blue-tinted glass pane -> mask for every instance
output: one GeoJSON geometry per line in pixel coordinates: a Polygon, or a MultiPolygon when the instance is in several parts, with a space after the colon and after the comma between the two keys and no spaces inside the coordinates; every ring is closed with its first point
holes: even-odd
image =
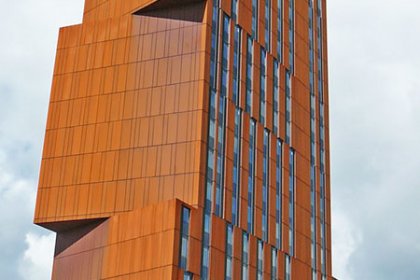
{"type": "Polygon", "coordinates": [[[277,0],[278,11],[277,24],[277,52],[278,60],[281,61],[282,61],[282,46],[283,42],[282,38],[283,34],[282,30],[283,26],[283,0],[277,0]]]}
{"type": "Polygon", "coordinates": [[[290,255],[293,256],[294,254],[294,247],[295,225],[295,191],[295,152],[292,150],[290,150],[289,163],[289,247],[290,255]]]}
{"type": "Polygon", "coordinates": [[[185,270],[186,270],[187,266],[188,258],[188,251],[189,233],[190,215],[190,211],[187,207],[183,207],[181,211],[181,237],[180,244],[181,242],[180,258],[179,267],[185,270]]]}
{"type": "Polygon", "coordinates": [[[245,107],[245,111],[247,112],[251,112],[252,102],[252,95],[251,97],[252,89],[252,72],[253,50],[253,46],[252,37],[248,36],[247,43],[247,55],[246,59],[247,63],[246,72],[246,92],[245,107]]]}
{"type": "Polygon", "coordinates": [[[248,181],[248,216],[247,214],[248,220],[248,232],[253,234],[254,230],[254,206],[255,180],[254,176],[255,170],[255,140],[256,127],[255,120],[251,119],[250,126],[249,150],[249,159],[248,168],[249,172],[248,181]]]}
{"type": "Polygon", "coordinates": [[[252,0],[252,35],[254,39],[257,39],[258,33],[258,0],[252,0]]]}
{"type": "Polygon", "coordinates": [[[267,80],[266,73],[267,63],[266,59],[267,55],[265,50],[262,47],[261,51],[261,55],[260,76],[260,108],[259,106],[260,112],[260,121],[263,125],[265,123],[266,113],[265,115],[266,109],[266,81],[267,80]]]}
{"type": "Polygon", "coordinates": [[[249,237],[247,233],[245,232],[243,232],[242,241],[242,278],[243,280],[247,280],[249,277],[248,269],[249,263],[249,237]]]}
{"type": "Polygon", "coordinates": [[[271,257],[271,280],[277,280],[278,274],[277,264],[278,260],[277,255],[277,250],[274,248],[272,248],[271,257]]]}

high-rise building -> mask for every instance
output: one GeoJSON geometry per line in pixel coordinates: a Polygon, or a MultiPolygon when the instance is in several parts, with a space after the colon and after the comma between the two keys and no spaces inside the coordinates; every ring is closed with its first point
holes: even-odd
{"type": "Polygon", "coordinates": [[[290,279],[331,279],[330,189],[326,19],[326,0],[86,0],[82,24],[60,29],[34,222],[57,233],[52,279],[290,279]]]}

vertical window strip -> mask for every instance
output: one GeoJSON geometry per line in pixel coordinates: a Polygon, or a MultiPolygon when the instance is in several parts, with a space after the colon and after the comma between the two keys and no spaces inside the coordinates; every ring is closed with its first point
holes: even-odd
{"type": "Polygon", "coordinates": [[[295,18],[294,11],[294,0],[289,0],[289,16],[288,20],[289,30],[289,60],[290,70],[293,74],[294,70],[294,22],[295,18]]]}
{"type": "Polygon", "coordinates": [[[215,89],[217,88],[216,82],[217,70],[217,61],[218,55],[217,57],[218,49],[218,44],[219,22],[219,12],[218,1],[214,1],[213,4],[213,9],[212,14],[213,12],[212,21],[211,47],[210,66],[210,86],[215,89]]]}
{"type": "Polygon", "coordinates": [[[252,36],[254,40],[258,40],[258,4],[258,0],[252,0],[252,36]]]}
{"type": "Polygon", "coordinates": [[[205,279],[209,279],[209,270],[210,250],[210,233],[211,227],[210,229],[211,218],[211,214],[209,213],[204,213],[203,241],[202,258],[201,277],[203,280],[205,279]]]}
{"type": "Polygon", "coordinates": [[[265,124],[266,114],[266,95],[267,67],[267,53],[265,49],[261,48],[261,55],[260,60],[261,58],[260,65],[260,105],[259,109],[260,115],[259,117],[260,123],[265,124]]]}
{"type": "Polygon", "coordinates": [[[179,267],[184,270],[184,279],[190,275],[189,271],[187,273],[188,255],[189,236],[190,216],[190,209],[186,208],[187,207],[182,207],[181,214],[181,228],[180,245],[181,251],[180,249],[179,267]]]}
{"type": "Polygon", "coordinates": [[[249,158],[248,169],[249,173],[248,178],[248,198],[247,217],[248,219],[247,224],[248,232],[252,234],[254,233],[254,208],[255,200],[254,202],[255,188],[255,158],[256,136],[256,124],[255,120],[251,119],[250,122],[250,127],[249,150],[249,158]]]}
{"type": "Polygon", "coordinates": [[[238,12],[238,4],[239,0],[232,0],[231,6],[232,14],[232,19],[235,23],[237,22],[238,12]]]}
{"type": "Polygon", "coordinates": [[[289,30],[289,69],[286,73],[286,143],[291,144],[291,127],[292,129],[291,122],[292,124],[291,117],[292,117],[291,112],[291,96],[292,92],[291,83],[291,78],[294,72],[294,22],[295,18],[294,11],[294,0],[289,0],[289,8],[288,6],[289,12],[288,22],[289,30]]]}
{"type": "Polygon", "coordinates": [[[311,166],[310,168],[311,178],[311,201],[310,199],[311,207],[311,216],[310,220],[311,224],[311,264],[312,268],[315,273],[312,277],[316,277],[312,279],[317,279],[316,274],[317,267],[317,263],[316,244],[317,239],[316,228],[317,230],[316,223],[316,190],[315,175],[316,171],[315,170],[315,166],[311,166]]]}
{"type": "Polygon", "coordinates": [[[286,135],[285,139],[286,143],[290,145],[291,141],[292,119],[291,121],[292,115],[292,111],[291,113],[292,107],[292,91],[291,78],[291,73],[288,69],[286,72],[286,135]]]}
{"type": "Polygon", "coordinates": [[[221,94],[219,94],[223,97],[227,97],[228,85],[229,56],[229,52],[230,28],[230,17],[225,14],[223,14],[223,23],[222,44],[222,56],[221,61],[222,59],[221,68],[221,94]]]}
{"type": "Polygon", "coordinates": [[[323,28],[322,9],[322,0],[317,0],[317,49],[318,87],[319,112],[320,116],[319,125],[319,137],[320,175],[320,210],[321,226],[320,230],[321,244],[321,267],[322,279],[326,279],[327,269],[326,235],[326,185],[325,162],[325,134],[324,99],[323,76],[323,36],[322,32],[323,28]]]}
{"type": "Polygon", "coordinates": [[[221,88],[219,100],[218,121],[218,135],[217,154],[216,181],[215,214],[220,217],[223,217],[223,209],[224,187],[224,174],[225,152],[225,135],[226,127],[225,123],[226,115],[226,101],[228,85],[228,65],[230,29],[230,20],[227,15],[223,15],[223,26],[222,45],[222,49],[221,82],[221,88]]]}
{"type": "Polygon", "coordinates": [[[242,111],[240,108],[236,108],[235,116],[234,139],[234,147],[233,170],[233,178],[232,183],[233,181],[232,196],[232,222],[237,226],[239,225],[240,199],[240,171],[241,149],[241,138],[242,116],[242,111]]]}
{"type": "Polygon", "coordinates": [[[205,209],[210,213],[212,208],[213,186],[214,165],[215,147],[216,123],[216,92],[211,88],[210,99],[209,125],[208,140],[207,162],[206,179],[206,192],[205,205],[205,209]]]}
{"type": "Polygon", "coordinates": [[[225,274],[225,280],[232,280],[233,275],[232,271],[233,267],[233,225],[231,224],[227,224],[226,237],[226,255],[225,274]]]}
{"type": "Polygon", "coordinates": [[[245,107],[245,111],[249,113],[251,113],[252,103],[252,82],[253,76],[252,78],[253,70],[252,66],[253,60],[253,41],[251,36],[248,36],[247,41],[247,49],[246,64],[247,62],[246,71],[246,92],[245,107]]]}
{"type": "Polygon", "coordinates": [[[322,2],[319,0],[317,0],[317,47],[318,55],[317,53],[318,65],[318,90],[320,94],[319,97],[321,102],[323,102],[324,98],[323,93],[323,74],[322,49],[323,44],[322,39],[322,30],[323,26],[322,21],[322,2]]]}
{"type": "Polygon", "coordinates": [[[273,76],[273,131],[274,135],[278,136],[279,122],[279,98],[280,94],[279,85],[279,64],[278,60],[274,59],[273,76]]]}
{"type": "Polygon", "coordinates": [[[278,278],[278,270],[277,266],[278,260],[278,256],[277,249],[274,247],[272,247],[271,252],[271,280],[277,280],[278,278]]]}
{"type": "Polygon", "coordinates": [[[262,227],[263,239],[266,243],[268,240],[268,224],[269,202],[269,189],[268,185],[269,179],[269,140],[270,136],[269,132],[266,128],[264,131],[263,150],[263,174],[262,197],[262,227]]]}
{"type": "Polygon", "coordinates": [[[313,0],[308,0],[308,27],[309,35],[308,33],[309,43],[309,65],[310,101],[310,156],[311,154],[310,163],[310,183],[311,197],[310,201],[311,207],[311,215],[310,219],[311,231],[311,257],[312,279],[313,280],[317,279],[317,262],[316,243],[317,239],[316,230],[316,169],[316,125],[316,107],[315,103],[314,80],[314,40],[313,19],[314,15],[313,4],[313,0]]]}
{"type": "Polygon", "coordinates": [[[206,173],[205,198],[203,220],[202,256],[201,263],[201,279],[206,280],[209,278],[210,241],[211,223],[211,217],[213,194],[213,185],[215,148],[216,122],[216,93],[217,61],[219,29],[219,1],[213,1],[212,14],[211,49],[210,66],[210,70],[209,117],[209,126],[207,144],[207,166],[206,173]]]}
{"type": "Polygon", "coordinates": [[[285,257],[285,280],[291,280],[291,258],[290,256],[286,254],[285,257]]]}
{"type": "Polygon", "coordinates": [[[223,207],[224,185],[224,169],[225,155],[224,157],[225,151],[225,133],[226,103],[226,99],[220,95],[219,100],[218,127],[217,155],[216,180],[216,186],[215,203],[214,214],[220,217],[223,217],[223,207]]]}
{"type": "Polygon", "coordinates": [[[326,270],[326,220],[326,199],[325,194],[326,190],[325,183],[325,174],[321,173],[320,178],[320,187],[321,191],[320,204],[321,212],[320,210],[321,226],[321,231],[320,235],[321,239],[321,271],[323,275],[326,275],[327,271],[326,270]]]}
{"type": "Polygon", "coordinates": [[[294,256],[295,234],[295,152],[292,148],[290,151],[289,164],[289,250],[290,256],[294,256]]]}
{"type": "Polygon", "coordinates": [[[283,41],[283,29],[283,0],[277,0],[277,12],[278,10],[277,19],[277,57],[280,62],[282,62],[282,53],[283,45],[282,47],[283,41]]]}
{"type": "Polygon", "coordinates": [[[262,280],[263,278],[264,257],[264,245],[262,240],[258,240],[257,245],[257,280],[262,280]]]}
{"type": "Polygon", "coordinates": [[[282,143],[280,139],[277,139],[276,152],[276,245],[277,249],[281,250],[282,248],[281,243],[282,245],[282,143]]]}
{"type": "Polygon", "coordinates": [[[271,0],[265,0],[265,42],[265,47],[268,52],[270,52],[271,48],[271,0]]]}
{"type": "Polygon", "coordinates": [[[249,274],[248,270],[249,264],[249,235],[245,232],[243,232],[242,239],[242,268],[241,272],[242,276],[241,279],[244,280],[248,280],[249,278],[249,274]]]}
{"type": "Polygon", "coordinates": [[[232,94],[232,99],[238,108],[240,99],[239,98],[240,81],[241,49],[241,29],[240,27],[236,25],[235,27],[234,40],[234,46],[233,67],[233,73],[232,94]]]}

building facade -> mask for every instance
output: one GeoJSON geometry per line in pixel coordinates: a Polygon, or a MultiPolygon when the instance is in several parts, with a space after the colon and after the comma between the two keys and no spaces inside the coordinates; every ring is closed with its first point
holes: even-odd
{"type": "Polygon", "coordinates": [[[326,0],[86,0],[82,24],[60,29],[39,183],[34,222],[57,233],[52,279],[298,279],[332,279],[331,269],[330,183],[326,19],[326,0]]]}

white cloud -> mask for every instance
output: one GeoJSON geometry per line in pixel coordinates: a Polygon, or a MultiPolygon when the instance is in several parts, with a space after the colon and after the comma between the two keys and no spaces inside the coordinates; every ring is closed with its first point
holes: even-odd
{"type": "Polygon", "coordinates": [[[414,0],[402,0],[397,3],[375,0],[338,0],[328,1],[329,9],[330,108],[333,204],[334,274],[339,279],[395,280],[402,279],[420,279],[420,269],[416,261],[420,258],[420,249],[414,245],[419,243],[420,225],[415,221],[420,197],[420,150],[418,146],[420,142],[420,81],[417,76],[420,71],[419,39],[416,27],[420,26],[420,4],[414,0]],[[348,240],[359,241],[354,243],[348,240]]]}
{"type": "Polygon", "coordinates": [[[35,195],[34,182],[23,178],[18,178],[13,174],[4,170],[3,166],[6,165],[4,153],[0,150],[0,214],[0,224],[7,225],[4,230],[0,230],[0,240],[9,241],[19,235],[20,227],[22,222],[31,222],[31,217],[30,215],[33,211],[33,207],[35,199],[35,195]]]}
{"type": "Polygon", "coordinates": [[[41,280],[50,279],[52,270],[53,255],[55,242],[55,234],[51,233],[47,235],[39,235],[31,232],[26,235],[25,241],[27,248],[23,255],[20,265],[19,272],[23,279],[30,280],[41,280]]]}
{"type": "Polygon", "coordinates": [[[18,178],[13,174],[4,170],[3,166],[7,165],[0,150],[0,224],[2,228],[0,231],[0,247],[2,248],[0,252],[0,278],[5,279],[16,279],[17,265],[19,259],[19,255],[24,249],[25,232],[31,228],[34,207],[35,195],[35,182],[27,179],[18,178]]]}
{"type": "Polygon", "coordinates": [[[26,264],[34,275],[40,275],[41,279],[48,279],[48,277],[42,277],[44,269],[43,261],[32,258],[31,252],[35,252],[33,248],[37,248],[40,258],[43,252],[52,253],[50,245],[44,238],[48,232],[32,224],[34,210],[39,168],[52,75],[58,31],[60,26],[80,23],[83,11],[83,0],[22,0],[18,1],[0,0],[1,9],[0,14],[0,37],[2,41],[0,45],[0,187],[0,278],[17,280],[33,278],[23,277],[19,270],[22,264],[26,264]]]}
{"type": "Polygon", "coordinates": [[[352,277],[351,274],[352,267],[350,267],[350,257],[355,251],[361,243],[362,239],[361,233],[353,225],[347,218],[343,211],[337,207],[335,207],[334,212],[334,216],[332,221],[333,225],[333,230],[332,235],[333,260],[334,270],[340,275],[339,279],[348,280],[356,280],[356,278],[352,277]]]}

